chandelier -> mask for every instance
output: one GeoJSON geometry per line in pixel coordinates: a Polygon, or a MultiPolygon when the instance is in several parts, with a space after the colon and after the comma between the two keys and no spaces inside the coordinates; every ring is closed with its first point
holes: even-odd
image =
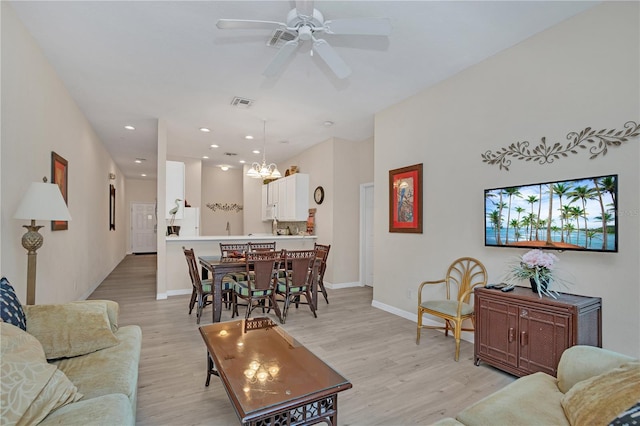
{"type": "Polygon", "coordinates": [[[260,178],[264,179],[273,178],[279,178],[283,175],[279,172],[275,163],[266,164],[266,121],[263,121],[263,154],[262,163],[254,162],[252,164],[247,172],[247,176],[253,178],[260,178]]]}

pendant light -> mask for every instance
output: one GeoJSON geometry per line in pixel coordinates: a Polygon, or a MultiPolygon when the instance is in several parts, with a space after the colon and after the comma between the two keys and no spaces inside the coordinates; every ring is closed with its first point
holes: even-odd
{"type": "Polygon", "coordinates": [[[247,173],[247,176],[253,178],[260,178],[264,179],[279,178],[283,175],[279,172],[275,163],[266,164],[266,119],[263,123],[263,155],[262,164],[255,162],[251,165],[247,173]]]}

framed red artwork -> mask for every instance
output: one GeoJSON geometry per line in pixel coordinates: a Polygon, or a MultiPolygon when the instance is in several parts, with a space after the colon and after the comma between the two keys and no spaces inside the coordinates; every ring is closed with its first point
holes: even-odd
{"type": "Polygon", "coordinates": [[[389,171],[389,232],[408,233],[422,233],[423,224],[422,175],[423,167],[423,163],[413,165],[389,171]]]}
{"type": "MultiPolygon", "coordinates": [[[[58,185],[66,204],[68,205],[68,161],[53,151],[51,153],[51,168],[52,182],[58,185]]],[[[63,230],[68,230],[68,221],[52,221],[51,223],[52,231],[63,230]]]]}

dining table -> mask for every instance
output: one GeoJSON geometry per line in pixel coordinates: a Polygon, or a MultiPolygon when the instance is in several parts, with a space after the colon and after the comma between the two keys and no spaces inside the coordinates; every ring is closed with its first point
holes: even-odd
{"type": "MultiPolygon", "coordinates": [[[[223,300],[222,295],[222,281],[225,275],[231,273],[242,272],[246,272],[246,259],[233,257],[221,258],[218,256],[199,256],[198,259],[202,269],[202,280],[208,279],[210,273],[212,278],[212,298],[213,296],[212,306],[213,310],[212,317],[213,322],[220,322],[221,318],[223,300]]],[[[320,266],[321,260],[316,258],[314,262],[314,278],[312,282],[311,294],[314,307],[317,307],[318,270],[320,266]]]]}

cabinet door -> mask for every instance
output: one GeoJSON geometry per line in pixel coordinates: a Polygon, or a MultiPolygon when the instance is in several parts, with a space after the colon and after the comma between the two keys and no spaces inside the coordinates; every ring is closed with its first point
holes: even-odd
{"type": "Polygon", "coordinates": [[[518,332],[517,328],[518,324],[517,318],[518,312],[518,307],[498,300],[491,300],[483,298],[478,298],[479,306],[476,306],[477,319],[476,330],[479,334],[478,352],[484,359],[489,358],[503,364],[517,368],[518,332]]]}
{"type": "Polygon", "coordinates": [[[519,367],[525,375],[541,371],[555,377],[557,370],[557,366],[563,351],[570,346],[569,341],[571,318],[569,314],[521,307],[519,315],[519,367]]]}
{"type": "Polygon", "coordinates": [[[268,185],[262,185],[261,192],[261,221],[265,221],[270,219],[267,217],[268,199],[268,185]]]}
{"type": "Polygon", "coordinates": [[[286,221],[291,220],[291,210],[289,204],[287,187],[289,186],[291,181],[289,177],[279,179],[278,192],[278,203],[277,201],[278,209],[277,208],[278,216],[278,220],[282,221],[286,221]]]}

